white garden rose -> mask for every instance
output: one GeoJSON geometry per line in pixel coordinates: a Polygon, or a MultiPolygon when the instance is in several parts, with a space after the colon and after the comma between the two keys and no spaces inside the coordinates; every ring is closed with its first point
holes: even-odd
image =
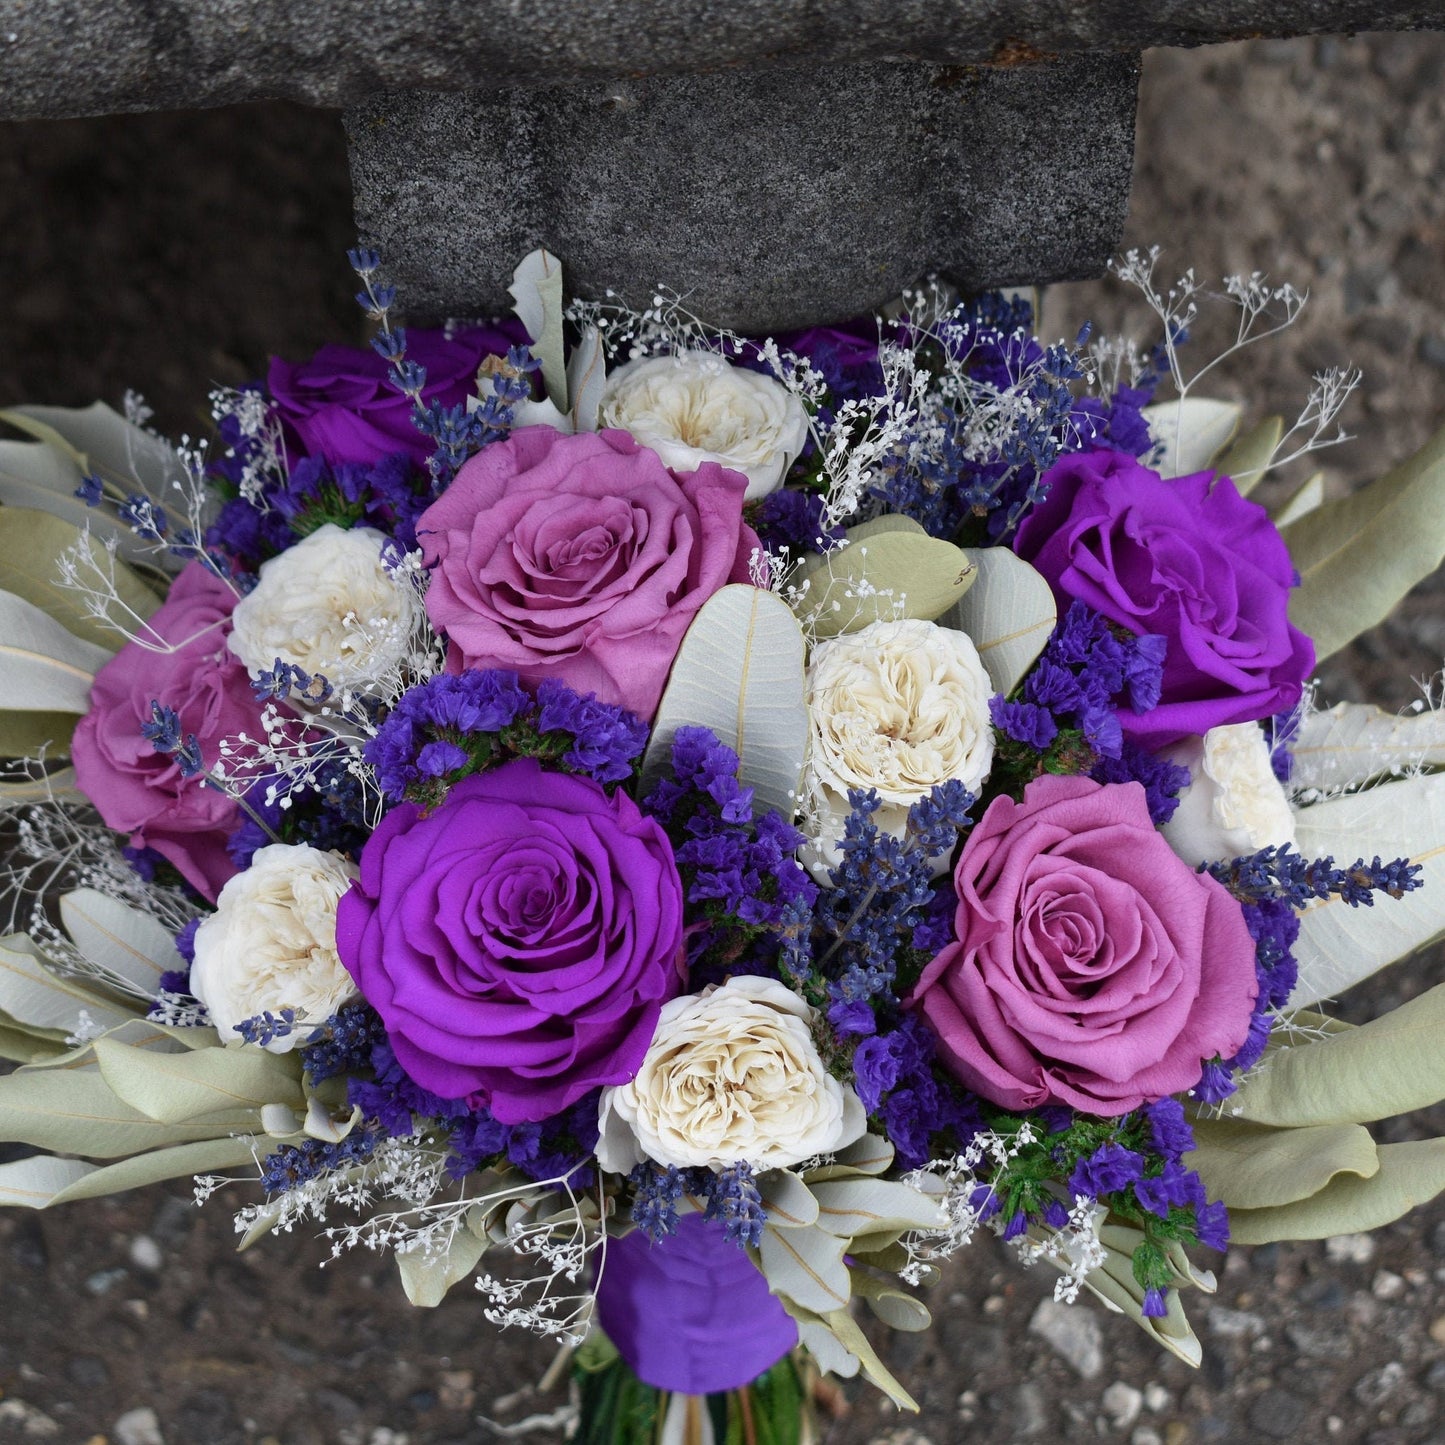
{"type": "Polygon", "coordinates": [[[312,676],[321,675],[336,689],[365,689],[408,654],[423,605],[407,577],[394,574],[383,561],[384,535],[368,528],[343,529],[330,522],[261,566],[257,585],[235,608],[229,647],[253,675],[272,668],[278,658],[312,676]]]}
{"type": "Polygon", "coordinates": [[[732,365],[710,352],[686,352],[675,355],[640,359],[624,364],[609,376],[600,401],[601,426],[621,428],[658,454],[667,466],[678,472],[695,471],[703,462],[714,461],[749,478],[744,500],[756,500],[776,490],[805,443],[808,431],[807,414],[797,398],[776,380],[732,365]]]}
{"type": "Polygon", "coordinates": [[[724,1166],[743,1160],[760,1172],[839,1150],[864,1134],[867,1119],[856,1093],[829,1075],[810,1035],[815,1011],[781,982],[748,975],[665,1004],[641,1069],[631,1082],[602,1090],[597,1157],[603,1169],[625,1174],[645,1159],[678,1167],[724,1166]]]}
{"type": "MultiPolygon", "coordinates": [[[[878,622],[817,645],[807,675],[809,743],[805,782],[807,844],[802,859],[821,881],[838,860],[838,846],[849,811],[849,789],[875,789],[882,802],[872,821],[892,836],[903,836],[910,807],[939,784],[954,778],[977,794],[992,765],[994,745],[988,702],[993,687],[971,639],[965,633],[919,619],[878,622]]],[[[941,873],[949,860],[935,860],[941,873]]]]}
{"type": "Polygon", "coordinates": [[[342,855],[308,846],[277,844],[256,851],[250,867],[230,879],[221,890],[215,911],[196,929],[190,991],[205,1004],[223,1041],[240,1040],[237,1024],[268,1011],[277,1017],[286,1007],[295,1011],[298,1029],[265,1045],[273,1052],[287,1052],[356,993],[352,978],[338,956],[336,945],[336,908],[360,870],[342,855]]]}
{"type": "Polygon", "coordinates": [[[1253,722],[1212,727],[1202,738],[1191,738],[1170,751],[1170,760],[1189,767],[1193,781],[1182,794],[1174,816],[1160,828],[1165,838],[1179,857],[1192,864],[1247,856],[1269,846],[1295,842],[1296,835],[1294,815],[1284,789],[1272,770],[1269,745],[1261,728],[1253,722]]]}

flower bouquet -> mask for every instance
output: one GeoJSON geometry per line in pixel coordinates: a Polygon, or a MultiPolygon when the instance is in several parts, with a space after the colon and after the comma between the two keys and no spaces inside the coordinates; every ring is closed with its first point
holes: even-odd
{"type": "MultiPolygon", "coordinates": [[[[1249,495],[1270,472],[1327,442],[1356,375],[1322,374],[1293,428],[1196,395],[1183,361],[1197,284],[1156,288],[1152,252],[1119,264],[1159,317],[1158,344],[1040,342],[1027,296],[959,299],[934,286],[859,324],[755,341],[710,328],[661,295],[645,310],[564,300],[557,262],[538,251],[515,274],[516,319],[431,333],[398,329],[375,254],[354,252],[362,305],[378,328],[370,352],[334,347],[213,400],[214,438],[167,444],[140,405],[3,412],[29,440],[0,443],[3,800],[12,838],[0,933],[0,1138],[44,1151],[0,1166],[0,1202],[35,1208],[190,1176],[199,1202],[234,1194],[241,1247],[297,1226],[394,1255],[409,1299],[428,1306],[470,1280],[487,1319],[558,1337],[573,1355],[582,1440],[807,1440],[816,1372],[865,1377],[911,1407],[858,1318],[859,1301],[892,1329],[928,1327],[921,1287],[981,1229],[1058,1270],[1057,1299],[1090,1291],[1191,1364],[1202,1357],[1182,1297],[1214,1282],[1189,1251],[1373,1228],[1445,1188],[1440,1142],[1377,1145],[1364,1125],[1445,1098],[1439,988],[1359,1028],[1334,1022],[1318,1005],[1445,930],[1445,722],[1313,701],[1314,663],[1378,621],[1445,555],[1445,439],[1351,496],[1327,501],[1316,475],[1266,509],[1249,495]]],[[[1293,319],[1302,299],[1255,276],[1228,282],[1244,346],[1293,319]]]]}

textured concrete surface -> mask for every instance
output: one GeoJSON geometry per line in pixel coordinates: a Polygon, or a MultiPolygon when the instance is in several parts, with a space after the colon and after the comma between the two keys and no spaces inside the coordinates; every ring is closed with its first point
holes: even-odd
{"type": "Polygon", "coordinates": [[[507,286],[516,260],[539,244],[565,259],[569,290],[598,300],[612,290],[640,306],[659,285],[682,295],[695,315],[753,332],[839,319],[876,307],[934,268],[968,289],[1099,275],[1122,230],[1132,156],[1137,58],[1099,54],[1022,67],[958,70],[898,63],[786,69],[502,92],[403,92],[374,98],[346,112],[359,230],[381,254],[412,320],[495,313],[509,305],[507,286]]]}
{"type": "Polygon", "coordinates": [[[990,0],[729,0],[526,0],[428,0],[306,0],[0,0],[0,119],[212,106],[272,97],[340,107],[377,91],[554,84],[781,64],[794,66],[890,59],[936,64],[1016,63],[1064,52],[1134,50],[1161,45],[1192,45],[1244,37],[1445,26],[1441,0],[990,0]]]}

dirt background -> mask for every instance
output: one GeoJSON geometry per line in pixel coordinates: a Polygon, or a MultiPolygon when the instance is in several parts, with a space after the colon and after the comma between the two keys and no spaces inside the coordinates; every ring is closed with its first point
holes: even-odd
{"type": "MultiPolygon", "coordinates": [[[[363,1257],[321,1270],[322,1246],[298,1234],[237,1257],[223,1200],[197,1211],[179,1187],[0,1220],[0,1440],[189,1445],[476,1445],[500,1437],[492,1424],[555,1411],[566,1395],[535,1393],[551,1347],[493,1333],[465,1289],[431,1313],[409,1309],[387,1261],[363,1257]]],[[[1287,336],[1238,356],[1218,385],[1260,414],[1297,411],[1313,370],[1350,361],[1366,370],[1365,387],[1344,418],[1357,439],[1321,458],[1333,487],[1369,478],[1419,445],[1445,418],[1445,35],[1407,35],[1258,43],[1146,57],[1128,243],[1165,246],[1164,270],[1193,266],[1203,279],[1259,269],[1313,292],[1304,317],[1287,336]]],[[[0,400],[79,404],[141,390],[172,432],[203,430],[206,386],[258,375],[270,350],[298,358],[327,341],[361,335],[342,252],[352,241],[343,139],[336,116],[277,105],[195,114],[0,126],[0,400]]],[[[847,1413],[827,1424],[827,1445],[946,1445],[949,1441],[1110,1438],[1148,1445],[1296,1439],[1394,1445],[1445,1440],[1445,1207],[1429,1206],[1372,1238],[1231,1253],[1216,1297],[1191,1302],[1207,1360],[1197,1372],[1156,1351],[1130,1323],[1084,1304],[1066,1315],[1067,1337],[1044,1337],[1050,1279],[1020,1270],[992,1240],[966,1251],[932,1295],[936,1327],[925,1336],[878,1336],[882,1352],[924,1407],[906,1421],[863,1386],[846,1385],[847,1413]]],[[[1445,655],[1445,610],[1439,578],[1416,591],[1396,618],[1322,671],[1325,696],[1407,703],[1445,655]]],[[[1108,284],[1060,288],[1046,302],[1047,327],[1064,334],[1088,315],[1110,328],[1141,313],[1108,284]]],[[[1435,954],[1392,973],[1347,1007],[1358,1018],[1438,982],[1442,960],[1435,954]]],[[[1445,1130],[1445,1117],[1383,1127],[1384,1139],[1445,1130]]],[[[544,1427],[521,1438],[559,1439],[544,1427]]]]}

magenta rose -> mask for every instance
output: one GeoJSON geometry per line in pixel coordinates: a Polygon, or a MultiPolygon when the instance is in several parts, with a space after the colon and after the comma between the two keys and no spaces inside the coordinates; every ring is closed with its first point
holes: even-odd
{"type": "Polygon", "coordinates": [[[199,778],[183,778],[173,756],[156,751],[140,731],[151,720],[153,700],[175,710],[183,734],[195,734],[207,769],[217,765],[221,740],[244,731],[257,734],[260,711],[245,668],[226,647],[236,595],[201,563],[193,561],[174,580],[167,599],[146,624],[157,645],[130,642],[97,673],[91,692],[90,709],[76,727],[71,751],[78,785],[110,828],[129,833],[132,846],[152,848],[166,858],[203,896],[214,901],[225,881],[237,871],[226,852],[226,838],[238,823],[237,804],[223,791],[202,784],[199,778]]]}
{"type": "Polygon", "coordinates": [[[930,962],[908,1000],[923,1016],[937,1038],[940,1058],[970,1089],[1006,1108],[1020,1110],[1061,1102],[1093,1115],[1116,1116],[1198,1083],[1205,1060],[1233,1056],[1245,1041],[1257,992],[1254,946],[1239,905],[1219,882],[1185,865],[1153,828],[1141,784],[1098,784],[1088,778],[1045,775],[1029,784],[1022,802],[997,797],[967,838],[955,870],[957,939],[930,962]]]}
{"type": "Polygon", "coordinates": [[[1095,451],[1063,457],[1043,478],[1049,494],[1020,525],[1014,549],[1047,579],[1061,603],[1076,598],[1136,634],[1162,634],[1168,641],[1159,706],[1141,716],[1125,708],[1117,715],[1125,733],[1153,748],[1218,725],[1257,720],[1295,707],[1314,664],[1313,643],[1287,619],[1294,572],[1285,544],[1263,508],[1241,497],[1231,479],[1207,471],[1166,481],[1130,457],[1114,451],[1095,451]]]}
{"type": "MultiPolygon", "coordinates": [[[[412,424],[412,402],[390,382],[390,363],[373,350],[327,344],[308,361],[294,364],[273,356],[266,381],[288,442],[303,454],[322,456],[334,463],[370,464],[403,451],[423,466],[435,448],[412,424]]],[[[439,330],[407,329],[406,357],[427,369],[424,400],[436,400],[449,407],[460,405],[475,392],[475,375],[484,356],[501,354],[526,339],[520,323],[505,321],[481,327],[456,330],[451,335],[439,330]]]]}
{"type": "Polygon", "coordinates": [[[526,758],[460,781],[433,813],[405,803],[390,811],[362,849],[360,878],[340,902],[337,950],[364,997],[380,1013],[398,1062],[419,1085],[445,1098],[470,1098],[507,1124],[551,1117],[600,1085],[626,1082],[640,1066],[662,1007],[681,988],[682,887],[668,838],[620,789],[610,796],[592,780],[548,771],[526,758]]]}
{"type": "Polygon", "coordinates": [[[745,582],[757,538],[740,516],[747,479],[710,461],[681,477],[621,430],[565,436],[548,427],[532,427],[486,448],[462,467],[448,490],[417,520],[418,541],[433,572],[425,604],[431,620],[448,638],[448,669],[509,668],[533,685],[550,676],[651,719],[675,655],[693,615],[714,592],[730,581],[745,582]]]}

